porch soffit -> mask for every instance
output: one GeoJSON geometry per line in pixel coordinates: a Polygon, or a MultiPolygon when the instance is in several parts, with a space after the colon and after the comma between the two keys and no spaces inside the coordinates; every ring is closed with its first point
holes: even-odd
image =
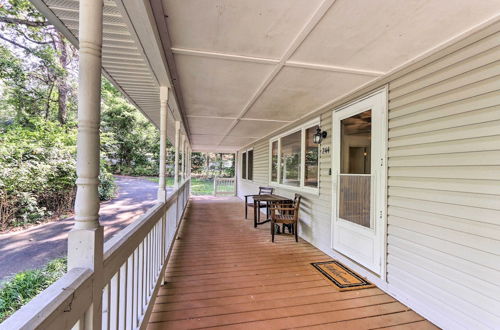
{"type": "MultiPolygon", "coordinates": [[[[153,69],[159,63],[151,63],[145,55],[130,24],[122,14],[120,9],[114,1],[105,0],[103,10],[103,35],[102,58],[103,73],[155,126],[159,128],[160,118],[160,100],[159,81],[164,85],[168,84],[165,74],[153,69]]],[[[78,48],[79,0],[31,0],[34,5],[78,48]]],[[[174,141],[175,129],[174,120],[183,121],[176,99],[176,95],[170,89],[168,105],[169,109],[168,132],[169,141],[174,141]]],[[[182,127],[183,134],[186,134],[187,129],[182,127]]]]}
{"type": "MultiPolygon", "coordinates": [[[[457,1],[425,0],[400,1],[396,0],[367,1],[363,0],[229,0],[209,1],[187,0],[159,0],[163,5],[151,7],[152,13],[134,12],[135,20],[131,25],[130,17],[124,17],[124,3],[135,3],[130,0],[104,0],[103,72],[155,125],[159,126],[159,81],[165,82],[164,72],[157,68],[164,66],[162,56],[146,56],[144,48],[163,41],[153,36],[145,39],[144,31],[138,31],[137,23],[156,25],[158,17],[164,17],[166,29],[171,43],[163,56],[173,58],[176,72],[175,86],[180,88],[181,106],[177,93],[171,93],[169,101],[170,119],[181,120],[186,119],[186,126],[183,130],[189,134],[193,150],[234,151],[320,109],[408,63],[470,30],[500,13],[500,2],[496,0],[457,1]]],[[[78,0],[32,0],[61,31],[76,45],[78,35],[78,0]]],[[[169,139],[173,138],[173,120],[169,120],[169,139]]]]}
{"type": "Polygon", "coordinates": [[[410,1],[388,0],[375,1],[355,0],[223,0],[219,1],[175,0],[162,0],[165,18],[184,101],[185,111],[192,134],[194,151],[219,149],[236,150],[346,95],[470,30],[500,13],[500,2],[492,0],[467,1],[414,0],[410,1]]]}

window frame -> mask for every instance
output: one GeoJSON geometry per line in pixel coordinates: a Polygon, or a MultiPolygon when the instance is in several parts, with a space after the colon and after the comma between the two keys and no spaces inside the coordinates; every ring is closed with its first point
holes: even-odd
{"type": "Polygon", "coordinates": [[[268,163],[269,173],[268,182],[270,186],[296,191],[319,195],[320,181],[320,145],[318,145],[318,183],[317,187],[313,187],[305,186],[305,164],[306,130],[314,126],[320,126],[320,118],[316,118],[284,132],[269,139],[269,165],[268,163]],[[299,131],[301,132],[301,140],[300,185],[298,186],[293,186],[281,183],[280,184],[281,172],[281,139],[299,131]],[[277,165],[277,180],[272,182],[272,144],[277,141],[278,150],[277,165]]]}
{"type": "Polygon", "coordinates": [[[254,170],[254,164],[253,160],[255,156],[254,153],[254,147],[242,150],[241,151],[241,174],[240,176],[242,180],[252,182],[254,181],[254,176],[253,178],[254,170]],[[251,150],[252,152],[252,172],[251,179],[248,178],[249,169],[248,164],[249,166],[249,159],[248,154],[251,150]],[[243,155],[245,155],[245,162],[243,160],[243,155]],[[243,170],[243,162],[244,164],[245,167],[245,170],[243,170]]]}
{"type": "Polygon", "coordinates": [[[278,138],[274,138],[269,141],[269,184],[274,183],[279,183],[280,176],[281,172],[281,168],[279,167],[280,163],[280,159],[279,161],[281,149],[281,144],[278,138]],[[272,170],[273,163],[272,155],[273,157],[272,150],[272,146],[275,141],[277,144],[277,170],[276,181],[272,181],[272,170]]]}

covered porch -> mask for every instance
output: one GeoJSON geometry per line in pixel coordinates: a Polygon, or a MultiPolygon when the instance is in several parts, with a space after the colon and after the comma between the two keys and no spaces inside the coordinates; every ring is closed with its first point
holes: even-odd
{"type": "Polygon", "coordinates": [[[254,229],[252,219],[244,219],[243,202],[237,197],[204,197],[198,196],[191,199],[174,244],[165,276],[167,283],[160,288],[146,329],[188,329],[212,327],[238,329],[281,329],[285,328],[360,329],[394,328],[399,329],[437,329],[430,322],[378,288],[339,292],[321,273],[311,266],[312,262],[332,260],[329,256],[302,240],[297,244],[291,235],[276,235],[275,243],[271,243],[269,223],[254,229]]]}
{"type": "Polygon", "coordinates": [[[446,329],[496,328],[500,323],[500,290],[497,279],[500,272],[500,159],[499,140],[500,4],[496,1],[355,1],[213,1],[129,0],[31,0],[59,31],[80,49],[78,124],[78,172],[75,226],[68,239],[68,273],[1,325],[7,329],[171,329],[217,327],[248,328],[377,328],[418,329],[435,328],[427,319],[446,329]],[[97,196],[100,138],[100,82],[102,73],[160,130],[160,175],[157,204],[104,245],[97,196]],[[253,220],[244,220],[242,196],[257,193],[259,186],[272,186],[277,194],[291,198],[296,192],[304,195],[299,221],[299,243],[284,234],[271,243],[269,224],[253,229],[253,220]],[[190,155],[192,151],[236,152],[235,197],[190,197],[190,155]],[[379,287],[340,293],[309,263],[337,258],[379,287]],[[344,224],[337,211],[341,174],[366,176],[358,185],[367,197],[360,210],[366,221],[348,224],[352,230],[341,231],[344,224]],[[345,118],[365,127],[363,145],[352,144],[353,154],[346,148],[345,159],[364,159],[360,172],[339,172],[345,118]],[[168,195],[165,184],[167,138],[175,145],[175,190],[168,195]],[[369,102],[373,96],[378,101],[343,117],[344,108],[369,102]],[[365,231],[373,234],[371,246],[361,239],[365,231]],[[353,246],[370,257],[346,253],[353,246]],[[314,142],[316,130],[325,139],[314,142]],[[394,297],[415,309],[417,314],[394,297]]]}

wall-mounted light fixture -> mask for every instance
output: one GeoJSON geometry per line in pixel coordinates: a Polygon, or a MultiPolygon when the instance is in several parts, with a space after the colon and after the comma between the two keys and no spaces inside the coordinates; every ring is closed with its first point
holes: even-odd
{"type": "Polygon", "coordinates": [[[327,132],[325,131],[321,131],[321,130],[318,126],[316,134],[313,137],[313,143],[318,144],[320,144],[321,143],[323,139],[327,137],[327,132]]]}

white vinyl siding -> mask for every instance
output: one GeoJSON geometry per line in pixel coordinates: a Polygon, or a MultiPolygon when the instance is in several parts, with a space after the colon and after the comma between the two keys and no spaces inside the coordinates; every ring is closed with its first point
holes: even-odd
{"type": "MultiPolygon", "coordinates": [[[[468,329],[500,328],[500,49],[500,23],[468,37],[445,49],[416,64],[404,74],[394,73],[398,78],[389,81],[388,201],[387,256],[387,284],[380,287],[443,327],[449,329],[470,328],[468,329]]],[[[329,133],[320,148],[320,173],[319,195],[304,194],[299,234],[306,240],[325,252],[331,251],[331,216],[332,182],[330,173],[332,148],[331,107],[321,115],[320,127],[329,133]],[[330,147],[330,153],[321,152],[324,147],[330,147]]],[[[269,184],[269,139],[265,138],[254,144],[254,159],[255,183],[238,182],[240,195],[255,193],[260,186],[269,184]]],[[[277,194],[292,197],[293,189],[275,188],[277,194]]],[[[282,133],[302,123],[296,122],[276,134],[282,133]]]]}
{"type": "Polygon", "coordinates": [[[388,283],[411,296],[418,296],[430,309],[446,311],[449,318],[458,320],[465,328],[500,327],[500,71],[500,33],[495,33],[389,83],[389,117],[388,246],[388,283]]]}
{"type": "MultiPolygon", "coordinates": [[[[331,177],[328,172],[331,167],[331,112],[321,114],[319,124],[322,130],[327,131],[328,137],[320,144],[319,163],[319,170],[320,176],[319,189],[314,189],[315,192],[302,191],[300,187],[280,187],[272,184],[276,194],[292,198],[295,193],[300,193],[304,198],[302,199],[300,233],[302,237],[321,249],[326,250],[330,249],[330,231],[331,203],[331,177]],[[330,147],[330,153],[322,153],[321,150],[325,147],[330,147]]],[[[270,180],[270,144],[268,139],[264,139],[259,141],[251,146],[254,150],[254,182],[242,181],[238,181],[238,196],[242,196],[255,193],[259,186],[269,186],[270,180]]],[[[280,135],[288,130],[284,130],[275,135],[280,135]]]]}

